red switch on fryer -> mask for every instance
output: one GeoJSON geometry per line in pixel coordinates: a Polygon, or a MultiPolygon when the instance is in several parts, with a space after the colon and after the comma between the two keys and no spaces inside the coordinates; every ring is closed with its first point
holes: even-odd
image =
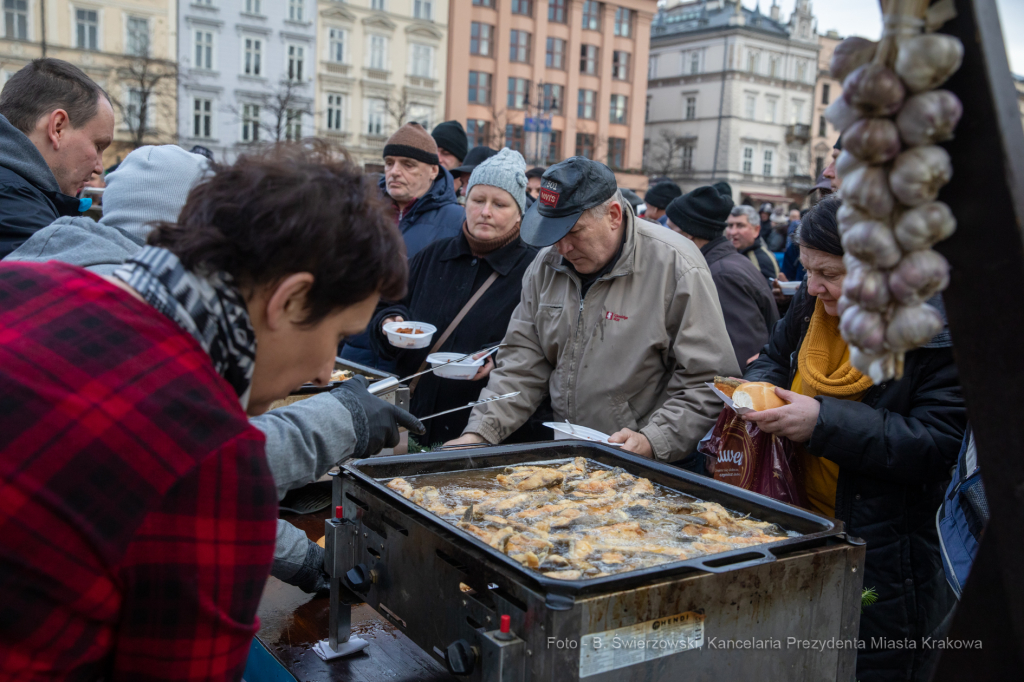
{"type": "Polygon", "coordinates": [[[343,516],[343,508],[341,505],[337,505],[335,509],[335,518],[342,518],[343,516]]]}
{"type": "Polygon", "coordinates": [[[510,615],[502,615],[500,621],[500,632],[507,635],[510,631],[510,615]]]}

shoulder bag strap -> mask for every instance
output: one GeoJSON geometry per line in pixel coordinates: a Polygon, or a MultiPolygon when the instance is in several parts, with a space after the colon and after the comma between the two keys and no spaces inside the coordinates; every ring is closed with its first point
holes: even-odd
{"type": "MultiPolygon", "coordinates": [[[[466,303],[445,330],[441,336],[430,350],[428,355],[435,353],[440,349],[468,313],[500,275],[495,270],[482,285],[466,303]]],[[[415,391],[415,389],[423,375],[414,378],[409,387],[410,395],[415,391]]],[[[418,368],[416,373],[422,372],[426,369],[427,363],[425,359],[418,368]]]]}

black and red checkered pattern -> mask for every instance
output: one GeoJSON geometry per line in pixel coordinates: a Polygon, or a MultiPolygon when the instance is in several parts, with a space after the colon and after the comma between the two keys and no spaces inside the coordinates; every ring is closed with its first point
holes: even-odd
{"type": "Polygon", "coordinates": [[[67,264],[0,264],[0,680],[238,680],[257,624],[256,610],[273,555],[277,503],[274,485],[265,460],[263,435],[250,425],[234,391],[214,370],[210,359],[193,338],[148,305],[93,274],[67,264]]]}

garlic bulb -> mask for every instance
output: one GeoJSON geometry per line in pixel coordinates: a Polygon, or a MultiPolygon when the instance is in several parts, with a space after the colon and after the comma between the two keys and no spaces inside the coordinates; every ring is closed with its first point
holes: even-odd
{"type": "Polygon", "coordinates": [[[849,308],[853,306],[857,305],[857,303],[851,299],[844,295],[841,295],[837,303],[837,314],[841,317],[844,312],[849,308]]]}
{"type": "Polygon", "coordinates": [[[886,118],[869,118],[859,120],[849,127],[842,135],[843,150],[870,164],[882,164],[894,158],[901,150],[900,134],[895,123],[891,120],[886,118]]]}
{"type": "Polygon", "coordinates": [[[884,311],[889,304],[890,296],[886,274],[876,269],[868,267],[858,267],[848,270],[843,281],[843,298],[847,298],[866,309],[876,311],[884,311]]]}
{"type": "Polygon", "coordinates": [[[872,220],[869,216],[851,203],[842,203],[837,210],[837,217],[840,236],[849,228],[858,223],[863,221],[872,220]]]}
{"type": "Polygon", "coordinates": [[[942,317],[936,309],[926,304],[897,306],[891,317],[885,333],[885,339],[892,350],[902,352],[927,344],[943,327],[942,317]]]}
{"type": "Polygon", "coordinates": [[[859,306],[853,306],[846,309],[840,319],[840,330],[843,337],[847,342],[870,353],[878,354],[883,353],[886,333],[886,326],[881,314],[867,310],[859,306]]]}
{"type": "Polygon", "coordinates": [[[898,112],[904,100],[906,92],[903,84],[895,73],[881,64],[871,63],[859,67],[847,76],[843,83],[843,97],[849,105],[866,117],[877,117],[890,116],[898,112]]]}
{"type": "Polygon", "coordinates": [[[894,209],[895,201],[893,194],[889,186],[889,180],[885,168],[878,166],[861,166],[843,177],[839,193],[844,202],[849,202],[875,219],[888,219],[894,209]]]}
{"type": "Polygon", "coordinates": [[[953,131],[961,118],[963,110],[960,100],[952,93],[946,90],[935,90],[916,95],[907,99],[896,120],[900,135],[905,143],[909,146],[929,145],[948,140],[953,137],[953,131]]]}
{"type": "Polygon", "coordinates": [[[894,229],[895,236],[902,249],[909,252],[929,248],[936,243],[945,239],[952,235],[956,228],[956,221],[947,205],[942,202],[935,201],[927,203],[907,211],[899,218],[894,229]]]}
{"type": "Polygon", "coordinates": [[[877,49],[878,43],[859,37],[851,37],[842,41],[835,47],[830,63],[830,73],[833,78],[841,82],[854,70],[872,60],[877,49]]]}
{"type": "Polygon", "coordinates": [[[964,50],[961,41],[953,36],[936,33],[913,36],[900,42],[894,68],[909,90],[914,93],[932,89],[944,83],[960,66],[964,50]]]}
{"type": "Polygon", "coordinates": [[[949,264],[943,256],[930,249],[911,252],[905,256],[889,275],[888,284],[893,297],[904,304],[914,304],[924,302],[940,291],[944,290],[949,282],[949,264]]]}
{"type": "Polygon", "coordinates": [[[864,374],[868,375],[877,386],[895,374],[896,364],[895,356],[891,353],[873,354],[865,352],[855,346],[850,346],[850,361],[853,366],[864,374]]]}
{"type": "Polygon", "coordinates": [[[863,166],[868,165],[867,162],[859,158],[850,152],[845,150],[838,155],[835,161],[835,172],[838,178],[844,178],[851,174],[854,170],[863,166]]]}
{"type": "Polygon", "coordinates": [[[846,230],[841,239],[843,248],[846,253],[869,265],[883,269],[893,267],[900,259],[902,254],[891,229],[883,223],[875,221],[865,221],[856,224],[852,227],[846,230]]]}
{"type": "Polygon", "coordinates": [[[934,200],[940,188],[949,182],[952,175],[952,164],[948,153],[939,146],[913,147],[897,156],[889,176],[889,183],[893,193],[903,204],[913,207],[934,200]]]}
{"type": "Polygon", "coordinates": [[[824,117],[838,130],[842,131],[848,128],[855,122],[864,116],[849,104],[843,97],[837,97],[826,109],[823,113],[824,117]]]}

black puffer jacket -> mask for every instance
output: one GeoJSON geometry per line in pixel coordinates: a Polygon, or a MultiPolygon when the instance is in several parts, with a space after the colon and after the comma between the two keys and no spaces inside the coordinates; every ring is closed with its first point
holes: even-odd
{"type": "MultiPolygon", "coordinates": [[[[923,648],[919,640],[916,649],[894,648],[935,634],[954,601],[947,586],[939,553],[935,516],[965,431],[967,415],[947,333],[942,333],[924,348],[907,353],[903,379],[871,387],[860,402],[821,396],[818,422],[806,447],[811,454],[829,459],[840,466],[835,510],[850,534],[868,542],[864,586],[878,591],[878,602],[863,609],[859,637],[867,643],[857,660],[857,679],[862,682],[927,679],[928,667],[936,651],[923,648]],[[882,637],[889,643],[877,646],[882,637]]],[[[766,381],[789,389],[796,369],[799,348],[806,333],[816,300],[803,284],[786,315],[776,325],[768,344],[743,377],[748,380],[766,381]]]]}

